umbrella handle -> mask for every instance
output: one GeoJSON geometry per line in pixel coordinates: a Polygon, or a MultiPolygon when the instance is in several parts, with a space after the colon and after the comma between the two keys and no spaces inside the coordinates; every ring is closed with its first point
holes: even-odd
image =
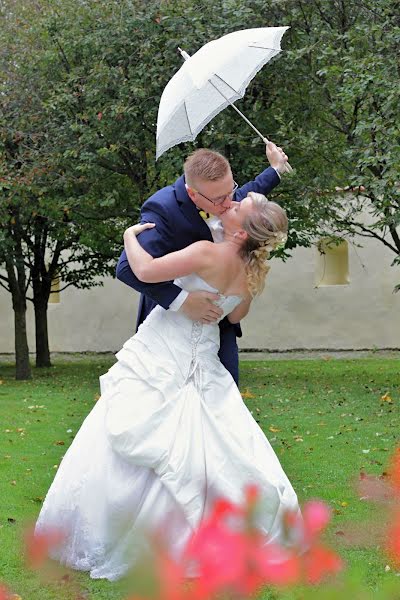
{"type": "MultiPolygon", "coordinates": [[[[285,172],[290,173],[294,172],[293,171],[293,169],[291,166],[289,162],[286,162],[285,167],[285,172]]],[[[271,141],[269,140],[263,136],[262,139],[263,141],[266,145],[271,141]]]]}

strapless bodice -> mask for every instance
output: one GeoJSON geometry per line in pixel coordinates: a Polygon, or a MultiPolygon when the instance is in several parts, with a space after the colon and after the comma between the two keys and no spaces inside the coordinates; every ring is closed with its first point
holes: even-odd
{"type": "Polygon", "coordinates": [[[228,314],[242,301],[242,297],[239,295],[224,295],[219,292],[219,290],[210,285],[203,279],[196,274],[190,274],[190,275],[176,279],[174,283],[186,291],[190,292],[194,291],[203,290],[219,294],[219,299],[214,302],[223,310],[223,314],[220,320],[228,314]]]}
{"type": "MultiPolygon", "coordinates": [[[[136,335],[127,341],[117,356],[120,361],[129,363],[134,359],[137,363],[139,356],[145,367],[146,376],[150,376],[151,362],[157,357],[157,370],[172,373],[183,382],[185,382],[194,365],[201,364],[209,370],[220,367],[218,354],[220,343],[220,333],[218,323],[203,324],[199,321],[193,321],[186,316],[182,310],[176,311],[166,310],[160,306],[156,306],[140,326],[136,335]]],[[[188,292],[202,290],[213,292],[219,294],[219,298],[215,303],[224,311],[221,319],[232,311],[242,300],[241,296],[235,295],[224,295],[197,275],[190,275],[175,280],[175,283],[188,292]]]]}

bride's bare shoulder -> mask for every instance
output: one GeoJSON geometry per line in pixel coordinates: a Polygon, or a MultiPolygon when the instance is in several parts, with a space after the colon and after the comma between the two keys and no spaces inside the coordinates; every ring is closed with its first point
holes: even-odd
{"type": "Polygon", "coordinates": [[[202,241],[195,242],[192,246],[192,248],[196,250],[196,252],[200,252],[204,253],[208,255],[214,255],[217,253],[218,249],[215,247],[218,245],[213,242],[206,240],[200,240],[202,241]]]}
{"type": "Polygon", "coordinates": [[[215,247],[216,245],[215,243],[207,240],[201,240],[199,241],[194,243],[194,245],[200,248],[209,249],[211,249],[215,247]]]}

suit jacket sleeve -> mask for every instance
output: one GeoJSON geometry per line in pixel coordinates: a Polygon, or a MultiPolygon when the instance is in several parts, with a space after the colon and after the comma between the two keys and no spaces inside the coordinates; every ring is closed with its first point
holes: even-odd
{"type": "MultiPolygon", "coordinates": [[[[143,248],[155,258],[165,255],[176,249],[174,241],[174,237],[169,224],[166,208],[156,199],[150,198],[143,206],[141,212],[141,223],[150,222],[155,223],[156,227],[144,231],[138,236],[138,240],[143,248]]],[[[136,277],[130,267],[124,250],[121,255],[116,268],[116,275],[118,279],[134,289],[148,296],[163,308],[168,309],[170,305],[182,290],[171,281],[167,282],[149,284],[141,281],[136,277]]]]}
{"type": "Polygon", "coordinates": [[[241,200],[247,196],[248,192],[252,191],[267,195],[280,183],[280,179],[276,171],[272,167],[268,167],[252,181],[248,182],[237,190],[235,197],[237,201],[241,200]]]}

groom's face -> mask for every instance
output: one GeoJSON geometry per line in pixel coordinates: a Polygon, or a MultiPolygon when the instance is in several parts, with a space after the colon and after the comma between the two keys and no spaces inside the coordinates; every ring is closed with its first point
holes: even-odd
{"type": "Polygon", "coordinates": [[[195,181],[192,186],[187,186],[187,191],[189,196],[196,205],[199,208],[216,216],[220,216],[231,207],[233,195],[235,190],[235,183],[230,169],[229,172],[222,178],[216,181],[205,180],[200,178],[195,181]]]}

